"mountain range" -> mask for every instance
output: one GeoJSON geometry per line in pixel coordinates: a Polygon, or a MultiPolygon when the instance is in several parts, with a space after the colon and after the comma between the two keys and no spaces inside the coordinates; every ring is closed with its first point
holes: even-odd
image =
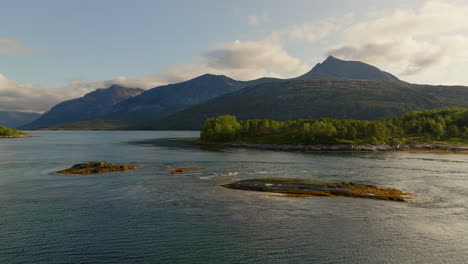
{"type": "Polygon", "coordinates": [[[62,102],[55,106],[36,120],[28,124],[20,127],[24,129],[34,129],[52,126],[54,125],[73,122],[98,119],[111,113],[113,109],[113,106],[125,100],[138,95],[144,92],[144,89],[132,88],[128,88],[117,85],[113,85],[106,89],[98,89],[82,97],[62,102]]]}
{"type": "Polygon", "coordinates": [[[403,113],[414,110],[461,106],[468,106],[468,87],[458,86],[435,86],[411,84],[403,81],[394,76],[371,65],[356,61],[345,61],[330,56],[323,62],[318,64],[309,72],[296,78],[288,79],[263,78],[251,81],[238,81],[222,75],[206,74],[184,82],[156,87],[146,91],[136,88],[127,88],[115,85],[105,89],[99,89],[82,97],[61,103],[55,106],[37,120],[23,127],[33,129],[50,127],[58,130],[63,127],[78,128],[84,124],[89,128],[111,127],[131,129],[199,129],[206,118],[227,114],[235,115],[240,119],[266,118],[279,120],[327,117],[345,119],[375,119],[403,113]]]}
{"type": "Polygon", "coordinates": [[[267,83],[253,86],[209,101],[177,113],[163,119],[140,125],[139,129],[164,130],[199,130],[206,119],[223,115],[235,115],[239,120],[252,119],[271,119],[281,121],[295,119],[311,119],[324,118],[371,120],[393,116],[416,110],[450,107],[468,107],[468,87],[433,86],[398,83],[342,79],[295,79],[272,83],[267,83]]]}
{"type": "Polygon", "coordinates": [[[149,90],[137,96],[121,102],[114,106],[111,114],[106,117],[108,119],[132,122],[145,122],[149,120],[154,120],[162,118],[195,105],[203,103],[211,99],[233,92],[237,91],[250,85],[273,81],[273,78],[266,78],[250,81],[238,81],[222,75],[206,74],[184,82],[157,87],[149,90]]]}
{"type": "Polygon", "coordinates": [[[1,125],[12,128],[20,127],[21,126],[31,122],[35,120],[41,116],[41,114],[32,112],[9,111],[0,111],[0,125],[1,125]]]}

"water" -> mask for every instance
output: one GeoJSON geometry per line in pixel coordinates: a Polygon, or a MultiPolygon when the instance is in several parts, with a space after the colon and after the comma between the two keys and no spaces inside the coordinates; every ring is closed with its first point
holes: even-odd
{"type": "Polygon", "coordinates": [[[293,153],[232,149],[220,151],[187,146],[183,147],[174,145],[163,139],[170,137],[197,137],[197,132],[32,132],[44,137],[0,140],[0,263],[466,263],[468,256],[468,155],[449,153],[293,153]],[[275,197],[260,193],[225,189],[217,185],[254,177],[300,177],[330,180],[348,180],[403,189],[417,196],[412,203],[405,203],[349,198],[297,198],[275,197]],[[142,165],[139,170],[93,175],[58,175],[53,172],[90,159],[142,165]],[[170,175],[168,169],[178,167],[202,167],[207,169],[180,175],[170,175]]]}

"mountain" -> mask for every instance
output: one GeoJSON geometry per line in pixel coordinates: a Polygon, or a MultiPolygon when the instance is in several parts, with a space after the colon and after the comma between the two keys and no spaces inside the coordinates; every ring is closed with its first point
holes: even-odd
{"type": "Polygon", "coordinates": [[[371,65],[362,62],[356,61],[347,61],[338,59],[330,55],[325,61],[316,65],[312,70],[298,78],[332,78],[376,81],[396,83],[405,83],[393,75],[389,73],[383,71],[371,65]]]}
{"type": "Polygon", "coordinates": [[[7,111],[0,111],[0,125],[3,125],[9,127],[15,128],[24,125],[33,121],[41,116],[41,114],[32,112],[7,111]]]}
{"type": "Polygon", "coordinates": [[[382,82],[342,79],[293,79],[276,82],[260,84],[211,100],[203,104],[198,105],[149,124],[142,124],[138,129],[185,130],[198,130],[207,118],[228,114],[237,116],[239,120],[252,119],[270,119],[277,120],[329,118],[371,120],[400,114],[415,110],[451,107],[468,107],[468,87],[458,86],[434,86],[389,82],[382,82]]]}
{"type": "Polygon", "coordinates": [[[144,90],[136,88],[127,88],[117,85],[113,85],[106,89],[99,89],[87,94],[80,98],[74,99],[60,103],[55,106],[49,111],[36,120],[22,127],[25,129],[33,129],[51,126],[63,123],[67,123],[85,120],[99,119],[101,117],[111,113],[113,106],[124,100],[141,94],[144,90]]]}
{"type": "Polygon", "coordinates": [[[142,122],[156,120],[190,107],[207,101],[222,95],[237,91],[247,86],[261,83],[277,81],[279,79],[270,78],[266,78],[250,81],[237,81],[222,75],[206,74],[184,82],[157,87],[149,90],[139,95],[116,104],[113,108],[112,113],[106,116],[107,119],[119,120],[129,122],[142,122]]]}
{"type": "Polygon", "coordinates": [[[136,129],[199,129],[206,118],[232,113],[242,119],[264,118],[280,120],[303,118],[315,118],[328,117],[342,119],[376,119],[415,110],[445,107],[468,106],[467,87],[429,86],[410,84],[400,80],[396,77],[373,66],[361,62],[341,60],[330,56],[323,62],[318,64],[309,72],[299,77],[285,80],[270,78],[265,78],[249,81],[238,81],[222,75],[206,74],[184,82],[156,87],[146,91],[113,86],[107,89],[98,90],[83,97],[58,104],[42,117],[30,124],[26,128],[45,128],[49,127],[60,128],[60,123],[77,130],[82,124],[97,130],[103,124],[107,127],[119,128],[121,124],[132,123],[137,125],[132,127],[136,129]],[[98,120],[91,123],[75,122],[98,120]],[[111,121],[121,121],[116,125],[111,121]]]}

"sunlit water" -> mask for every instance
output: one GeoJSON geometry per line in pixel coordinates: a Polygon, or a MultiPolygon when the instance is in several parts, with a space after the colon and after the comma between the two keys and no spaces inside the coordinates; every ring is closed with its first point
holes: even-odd
{"type": "Polygon", "coordinates": [[[468,155],[449,153],[294,153],[231,149],[219,151],[188,146],[176,146],[157,138],[196,137],[197,132],[32,132],[44,137],[0,140],[0,263],[466,263],[468,256],[468,155]],[[413,193],[416,198],[412,203],[405,203],[349,198],[292,198],[268,196],[264,193],[240,191],[222,188],[219,184],[255,177],[300,177],[330,180],[346,180],[398,188],[413,193]],[[90,159],[141,165],[137,170],[94,175],[58,175],[53,172],[90,159]],[[171,175],[167,170],[174,167],[202,167],[207,169],[180,175],[171,175]]]}

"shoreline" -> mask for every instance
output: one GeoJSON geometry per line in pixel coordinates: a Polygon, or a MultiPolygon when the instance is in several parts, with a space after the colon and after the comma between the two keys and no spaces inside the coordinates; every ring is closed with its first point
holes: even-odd
{"type": "Polygon", "coordinates": [[[333,145],[291,145],[269,144],[261,144],[241,142],[221,143],[211,143],[207,142],[193,141],[192,144],[200,146],[203,146],[219,148],[236,148],[262,150],[278,151],[295,152],[451,152],[468,153],[468,145],[453,145],[431,144],[404,144],[395,146],[387,145],[374,145],[370,144],[362,145],[343,144],[333,145]]]}
{"type": "Polygon", "coordinates": [[[27,135],[19,135],[17,136],[0,136],[0,139],[17,138],[30,138],[39,137],[41,136],[27,135]]]}

